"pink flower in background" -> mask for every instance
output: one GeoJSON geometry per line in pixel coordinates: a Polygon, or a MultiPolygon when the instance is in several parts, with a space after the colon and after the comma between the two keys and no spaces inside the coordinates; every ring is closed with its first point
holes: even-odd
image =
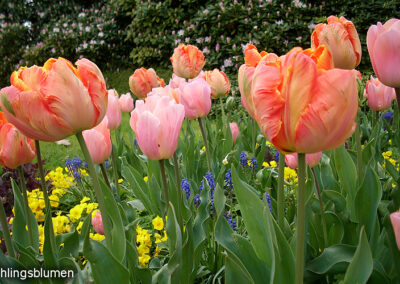
{"type": "Polygon", "coordinates": [[[130,93],[128,91],[128,93],[121,95],[119,99],[119,105],[122,112],[130,112],[132,111],[134,107],[133,103],[133,99],[130,93]]]}
{"type": "Polygon", "coordinates": [[[97,126],[91,129],[83,131],[82,133],[92,159],[94,164],[100,164],[104,162],[110,155],[112,150],[110,131],[107,126],[108,122],[106,116],[101,123],[97,126]]]}
{"type": "Polygon", "coordinates": [[[396,240],[397,245],[399,250],[400,250],[400,211],[398,211],[390,214],[390,218],[392,225],[396,240]]]}
{"type": "Polygon", "coordinates": [[[232,136],[233,142],[235,143],[239,133],[239,129],[237,123],[233,122],[234,123],[229,123],[230,128],[232,136]]]}
{"type": "Polygon", "coordinates": [[[92,224],[93,227],[98,234],[103,235],[104,235],[104,232],[102,218],[100,211],[97,211],[94,216],[93,216],[91,220],[92,224]]]}
{"type": "Polygon", "coordinates": [[[199,78],[180,86],[181,96],[180,104],[184,105],[185,111],[185,116],[190,120],[206,116],[210,112],[211,108],[211,89],[204,79],[199,78]]]}
{"type": "MultiPolygon", "coordinates": [[[[317,165],[321,159],[322,155],[322,152],[318,152],[316,153],[306,154],[306,164],[311,168],[317,165]]],[[[293,154],[289,154],[285,155],[285,162],[288,166],[289,168],[294,169],[298,168],[298,154],[296,153],[291,153],[293,154]]]]}
{"type": "Polygon", "coordinates": [[[380,111],[388,108],[391,106],[391,102],[396,99],[395,89],[387,86],[383,84],[377,79],[373,78],[371,74],[371,79],[367,81],[364,92],[364,97],[368,98],[368,104],[372,110],[380,111]]]}
{"type": "Polygon", "coordinates": [[[117,92],[113,89],[109,90],[108,91],[108,103],[106,115],[108,122],[107,127],[111,130],[118,128],[121,122],[121,112],[117,92]]]}
{"type": "Polygon", "coordinates": [[[185,78],[180,77],[173,73],[172,76],[172,77],[169,82],[169,85],[173,88],[179,88],[181,84],[187,83],[186,82],[185,78]]]}
{"type": "Polygon", "coordinates": [[[180,97],[181,93],[179,88],[174,88],[169,85],[168,85],[164,87],[153,88],[152,92],[149,93],[148,96],[157,95],[162,96],[166,96],[172,99],[178,104],[180,103],[180,97]]]}
{"type": "Polygon", "coordinates": [[[185,111],[184,107],[168,97],[164,96],[159,96],[158,94],[147,97],[146,101],[140,100],[136,101],[136,105],[131,114],[130,125],[133,131],[135,132],[138,144],[143,153],[150,159],[155,160],[167,159],[171,157],[176,150],[180,131],[183,120],[185,116],[185,111]]]}

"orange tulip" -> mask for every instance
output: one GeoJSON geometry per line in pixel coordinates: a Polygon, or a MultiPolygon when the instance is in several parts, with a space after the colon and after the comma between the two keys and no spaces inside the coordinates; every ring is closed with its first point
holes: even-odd
{"type": "Polygon", "coordinates": [[[222,98],[228,94],[230,89],[230,84],[229,80],[224,72],[217,69],[213,69],[215,70],[204,72],[204,78],[208,84],[211,88],[211,97],[214,99],[222,98]]]}
{"type": "Polygon", "coordinates": [[[6,120],[4,113],[0,112],[0,164],[12,169],[14,169],[21,165],[31,162],[34,158],[36,154],[35,152],[34,141],[26,137],[17,130],[17,128],[6,120]]]}
{"type": "Polygon", "coordinates": [[[145,99],[148,93],[154,88],[158,87],[162,87],[165,85],[164,80],[159,78],[153,68],[147,69],[143,67],[135,70],[133,74],[129,78],[129,83],[130,89],[133,94],[140,99],[145,99]]]}
{"type": "Polygon", "coordinates": [[[82,132],[85,142],[88,148],[89,152],[94,164],[100,164],[104,162],[110,155],[112,150],[110,131],[107,126],[108,121],[106,116],[101,123],[92,129],[86,130],[82,132]]]}
{"type": "Polygon", "coordinates": [[[263,51],[259,53],[254,45],[250,44],[246,47],[245,52],[245,63],[239,69],[238,80],[239,90],[241,94],[241,103],[253,119],[255,119],[255,113],[254,106],[253,102],[251,98],[251,89],[253,76],[255,69],[261,59],[265,56],[272,62],[276,61],[278,57],[276,54],[272,53],[268,54],[267,52],[263,51]]]}
{"type": "Polygon", "coordinates": [[[347,20],[343,17],[330,16],[327,20],[328,24],[322,23],[317,25],[311,37],[311,47],[314,49],[322,45],[327,47],[333,58],[335,68],[347,69],[350,70],[354,68],[360,64],[362,54],[361,45],[358,34],[353,23],[347,20]]]}
{"type": "Polygon", "coordinates": [[[251,100],[254,106],[255,117],[265,137],[274,144],[279,151],[283,153],[297,152],[302,153],[314,153],[335,148],[343,144],[355,129],[355,120],[358,104],[356,72],[351,70],[331,69],[332,60],[324,45],[315,50],[303,50],[297,46],[284,56],[272,60],[268,55],[264,56],[255,69],[251,87],[251,100]]]}
{"type": "Polygon", "coordinates": [[[8,120],[13,124],[25,135],[33,139],[51,142],[60,140],[86,129],[90,129],[100,123],[106,112],[108,98],[104,79],[97,65],[86,59],[76,61],[77,69],[68,61],[62,58],[56,59],[51,58],[42,67],[34,66],[29,68],[23,67],[11,74],[11,86],[1,90],[0,104],[8,120]]]}
{"type": "Polygon", "coordinates": [[[196,46],[180,44],[174,51],[173,55],[170,59],[173,66],[173,72],[178,76],[183,78],[190,79],[195,78],[200,72],[204,66],[206,62],[203,54],[196,46]]]}

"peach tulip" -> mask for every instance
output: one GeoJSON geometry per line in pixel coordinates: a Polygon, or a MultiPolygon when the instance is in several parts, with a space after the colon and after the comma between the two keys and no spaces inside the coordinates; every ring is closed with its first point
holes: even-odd
{"type": "Polygon", "coordinates": [[[13,125],[6,120],[4,113],[0,112],[0,164],[12,169],[14,169],[21,165],[31,162],[34,158],[36,154],[35,152],[34,141],[30,139],[25,136],[13,125]]]}
{"type": "Polygon", "coordinates": [[[136,105],[131,114],[130,125],[133,131],[135,132],[138,144],[143,153],[151,160],[158,160],[171,158],[177,148],[179,135],[182,123],[185,116],[185,110],[183,105],[177,103],[173,100],[166,96],[161,96],[156,94],[147,97],[146,101],[140,100],[136,101],[136,105]]]}
{"type": "Polygon", "coordinates": [[[267,56],[268,60],[274,62],[279,57],[273,53],[268,54],[267,52],[263,51],[259,53],[255,46],[250,43],[246,48],[244,52],[245,56],[245,63],[239,69],[238,80],[239,90],[241,94],[241,103],[253,119],[255,119],[255,110],[254,104],[251,97],[251,91],[252,81],[255,69],[259,62],[263,57],[267,56]]]}
{"type": "Polygon", "coordinates": [[[180,98],[181,94],[180,89],[171,87],[171,86],[168,85],[164,87],[153,88],[153,90],[147,95],[149,96],[157,94],[161,96],[165,96],[169,97],[175,101],[178,105],[180,102],[180,98]]]}
{"type": "Polygon", "coordinates": [[[390,87],[396,88],[400,88],[400,74],[398,71],[398,66],[400,66],[400,54],[399,50],[400,44],[400,19],[389,19],[383,26],[379,21],[377,24],[370,27],[367,33],[367,46],[373,68],[377,76],[382,83],[390,87]]]}
{"type": "Polygon", "coordinates": [[[119,105],[122,112],[130,112],[132,111],[134,107],[133,102],[133,98],[132,98],[130,93],[128,91],[128,93],[121,95],[119,99],[119,105]]]}
{"type": "Polygon", "coordinates": [[[140,99],[146,99],[147,95],[153,88],[159,87],[165,85],[164,80],[159,78],[153,68],[147,69],[143,67],[135,70],[133,74],[129,78],[129,83],[130,89],[133,94],[140,99]]]}
{"type": "Polygon", "coordinates": [[[87,59],[81,59],[76,62],[77,69],[68,61],[62,58],[56,59],[51,58],[42,67],[34,66],[29,68],[23,67],[11,74],[11,86],[0,90],[0,104],[9,122],[13,124],[25,135],[33,139],[51,142],[58,141],[83,130],[92,128],[101,122],[106,112],[108,98],[103,77],[96,65],[87,59]]]}
{"type": "Polygon", "coordinates": [[[184,105],[185,111],[185,116],[190,120],[206,116],[210,112],[211,108],[211,89],[204,79],[200,78],[180,86],[181,95],[180,98],[180,103],[184,105]]]}
{"type": "Polygon", "coordinates": [[[292,152],[305,153],[314,153],[339,147],[355,131],[355,119],[358,107],[356,72],[352,70],[330,69],[332,61],[330,55],[325,46],[321,46],[315,50],[310,49],[306,50],[296,47],[284,56],[277,58],[273,61],[268,55],[264,56],[255,69],[251,87],[251,98],[254,105],[256,121],[265,137],[275,145],[279,152],[287,154],[292,152]]]}
{"type": "Polygon", "coordinates": [[[186,79],[184,78],[182,78],[173,73],[172,76],[172,77],[169,82],[169,86],[171,86],[173,88],[179,88],[181,84],[182,84],[186,83],[186,79]]]}
{"type": "Polygon", "coordinates": [[[311,47],[314,49],[322,45],[326,46],[331,54],[333,59],[335,68],[338,68],[351,70],[358,66],[361,60],[362,51],[359,37],[354,24],[343,17],[330,16],[327,20],[328,24],[322,23],[317,25],[311,37],[311,47]]]}
{"type": "Polygon", "coordinates": [[[229,123],[230,128],[232,136],[233,142],[235,143],[239,133],[239,129],[237,123],[233,122],[235,123],[229,123]]]}
{"type": "Polygon", "coordinates": [[[107,126],[108,124],[107,117],[105,117],[101,123],[92,129],[86,130],[82,133],[92,159],[94,164],[100,164],[104,162],[110,155],[112,150],[110,131],[107,126]]]}
{"type": "Polygon", "coordinates": [[[230,84],[229,80],[224,72],[217,69],[213,69],[215,70],[204,72],[204,78],[211,88],[211,97],[214,99],[222,98],[228,94],[230,89],[230,84]]]}
{"type": "Polygon", "coordinates": [[[364,97],[368,98],[368,103],[371,109],[377,111],[383,110],[388,108],[391,106],[391,102],[396,99],[395,89],[387,86],[383,84],[377,79],[376,79],[371,76],[371,79],[367,81],[366,86],[364,92],[364,97]]]}
{"type": "MultiPolygon", "coordinates": [[[[318,153],[314,153],[306,154],[306,164],[311,168],[315,167],[319,162],[320,161],[322,156],[322,152],[316,152],[318,153]]],[[[294,169],[298,168],[298,155],[297,153],[293,153],[291,154],[285,155],[285,162],[288,166],[289,168],[294,169]]]]}
{"type": "Polygon", "coordinates": [[[92,224],[93,227],[98,234],[103,235],[104,235],[104,230],[103,226],[102,217],[100,211],[96,211],[96,212],[92,218],[91,220],[92,224]]]}
{"type": "Polygon", "coordinates": [[[121,122],[121,113],[118,96],[117,92],[113,89],[109,90],[108,91],[108,104],[106,114],[107,120],[108,122],[107,127],[111,130],[118,128],[121,122]]]}
{"type": "Polygon", "coordinates": [[[206,62],[203,54],[196,46],[190,45],[180,44],[174,51],[173,55],[170,59],[173,66],[173,72],[178,76],[187,79],[191,79],[196,77],[200,72],[204,66],[206,62]]]}
{"type": "Polygon", "coordinates": [[[390,214],[390,218],[392,225],[396,240],[397,245],[399,250],[400,250],[400,211],[398,211],[390,214]]]}

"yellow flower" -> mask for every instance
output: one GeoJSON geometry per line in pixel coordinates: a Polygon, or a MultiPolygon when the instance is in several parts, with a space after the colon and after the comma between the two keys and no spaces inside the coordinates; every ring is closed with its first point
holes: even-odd
{"type": "Polygon", "coordinates": [[[277,167],[277,165],[276,161],[270,161],[270,167],[277,167]]]}
{"type": "Polygon", "coordinates": [[[75,206],[71,209],[70,208],[70,213],[68,215],[70,218],[72,222],[74,222],[80,219],[82,215],[83,210],[88,206],[84,203],[83,204],[79,204],[75,206]]]}
{"type": "Polygon", "coordinates": [[[94,240],[100,242],[105,239],[105,236],[100,234],[95,233],[97,234],[90,233],[89,237],[94,240]]]}
{"type": "Polygon", "coordinates": [[[141,256],[145,254],[148,254],[150,252],[150,248],[148,246],[141,244],[141,245],[137,247],[137,249],[139,256],[141,256]]]}
{"type": "Polygon", "coordinates": [[[154,252],[154,257],[157,257],[161,250],[157,245],[154,252]]]}
{"type": "Polygon", "coordinates": [[[50,195],[49,199],[51,207],[58,207],[59,205],[59,197],[57,195],[51,194],[53,195],[50,195]]]}
{"type": "Polygon", "coordinates": [[[164,232],[164,237],[160,240],[163,242],[168,240],[168,239],[165,229],[164,232]]]}
{"type": "Polygon", "coordinates": [[[266,145],[271,148],[272,146],[273,148],[273,144],[271,142],[267,141],[266,140],[266,145]]]}
{"type": "Polygon", "coordinates": [[[389,139],[389,145],[392,146],[392,139],[389,139]]]}
{"type": "Polygon", "coordinates": [[[154,234],[154,235],[156,239],[155,243],[157,244],[162,242],[161,239],[161,235],[157,233],[154,234]]]}
{"type": "Polygon", "coordinates": [[[86,213],[88,214],[92,212],[94,210],[98,208],[98,203],[89,203],[87,204],[86,213]]]}
{"type": "Polygon", "coordinates": [[[148,182],[148,176],[146,176],[142,179],[146,182],[148,182]]]}
{"type": "Polygon", "coordinates": [[[268,162],[264,161],[262,165],[262,167],[269,167],[270,165],[269,166],[268,162]]]}
{"type": "Polygon", "coordinates": [[[76,232],[77,230],[80,234],[81,232],[81,230],[83,223],[81,220],[78,224],[77,228],[76,226],[76,232]]]}
{"type": "Polygon", "coordinates": [[[123,181],[122,177],[121,179],[118,179],[118,182],[119,184],[123,182],[123,181]]]}
{"type": "Polygon", "coordinates": [[[80,202],[80,204],[86,203],[87,202],[91,200],[90,198],[85,196],[85,198],[84,196],[80,202]]]}
{"type": "Polygon", "coordinates": [[[150,256],[146,254],[142,256],[139,256],[139,263],[141,266],[145,266],[150,260],[150,256]]]}
{"type": "Polygon", "coordinates": [[[164,223],[162,218],[158,216],[152,220],[152,222],[154,229],[158,230],[162,230],[164,227],[164,223]]]}

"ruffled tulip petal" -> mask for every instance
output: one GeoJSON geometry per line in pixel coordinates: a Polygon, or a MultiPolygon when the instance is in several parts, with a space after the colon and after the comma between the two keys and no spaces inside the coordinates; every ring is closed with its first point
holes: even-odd
{"type": "Polygon", "coordinates": [[[378,77],[382,83],[388,86],[396,87],[400,87],[400,78],[399,74],[398,69],[400,65],[400,30],[396,30],[392,29],[385,32],[377,37],[372,50],[372,54],[371,58],[374,57],[374,69],[377,73],[378,77]]]}
{"type": "Polygon", "coordinates": [[[357,113],[358,105],[357,85],[354,72],[350,70],[332,69],[318,77],[315,89],[316,94],[306,110],[300,117],[296,131],[296,152],[303,153],[313,153],[336,148],[343,144],[348,137],[354,132],[354,124],[349,122],[354,121],[357,113]]]}
{"type": "Polygon", "coordinates": [[[255,69],[254,67],[247,67],[246,65],[242,65],[239,69],[238,80],[239,90],[241,94],[241,102],[243,106],[254,120],[255,118],[255,109],[252,97],[251,96],[251,88],[253,77],[253,76],[255,69]]]}

